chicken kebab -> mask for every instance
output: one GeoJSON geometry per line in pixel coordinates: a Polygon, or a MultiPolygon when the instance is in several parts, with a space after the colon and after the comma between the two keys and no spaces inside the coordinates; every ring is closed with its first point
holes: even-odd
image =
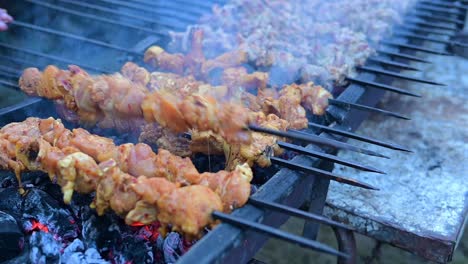
{"type": "MultiPolygon", "coordinates": [[[[110,139],[91,134],[82,128],[71,130],[66,129],[60,120],[52,119],[29,118],[22,122],[9,124],[0,129],[0,168],[14,170],[20,183],[20,172],[27,170],[36,170],[35,166],[42,165],[36,162],[29,161],[31,156],[36,157],[40,151],[39,140],[46,142],[53,147],[69,153],[80,152],[92,158],[94,162],[101,163],[111,159],[122,172],[135,176],[144,176],[150,178],[164,178],[178,186],[203,185],[213,190],[221,199],[224,211],[228,212],[245,204],[250,194],[250,182],[253,176],[250,167],[246,164],[239,165],[230,172],[226,171],[199,173],[189,158],[183,158],[173,155],[167,150],[159,149],[158,154],[154,153],[150,147],[144,143],[134,144],[129,143],[118,146],[110,139]]],[[[69,182],[61,186],[65,202],[70,202],[74,190],[80,191],[80,183],[74,182],[76,174],[68,176],[69,182]]],[[[71,164],[80,163],[81,153],[65,160],[71,164]]],[[[47,171],[52,177],[54,171],[47,171]]]]}
{"type": "Polygon", "coordinates": [[[68,109],[69,116],[76,117],[67,119],[85,120],[85,124],[90,122],[99,126],[112,127],[123,130],[127,129],[130,124],[140,124],[144,120],[150,123],[144,126],[140,138],[147,143],[156,143],[164,148],[169,148],[173,153],[184,156],[199,152],[207,154],[222,154],[226,156],[228,170],[232,170],[246,161],[249,165],[258,164],[263,167],[270,165],[268,157],[272,154],[280,154],[281,150],[276,144],[278,137],[245,130],[248,124],[256,124],[260,126],[283,131],[289,128],[303,128],[307,126],[307,120],[301,102],[310,102],[310,109],[319,114],[327,104],[327,98],[331,96],[325,89],[310,84],[302,85],[292,85],[282,90],[277,97],[267,98],[266,95],[275,96],[271,89],[263,89],[258,97],[250,97],[249,108],[241,106],[239,102],[223,102],[224,96],[229,90],[225,87],[215,87],[196,80],[192,77],[159,72],[149,73],[144,69],[132,63],[126,63],[122,69],[122,74],[92,77],[76,66],[71,66],[69,71],[60,70],[53,66],[49,66],[42,73],[36,68],[26,69],[20,79],[20,88],[30,95],[38,95],[61,102],[68,109]],[[190,143],[176,133],[192,132],[192,139],[190,143]],[[120,98],[117,106],[111,104],[116,98],[120,98]],[[287,120],[280,118],[276,115],[288,117],[287,120]],[[117,118],[111,117],[117,113],[117,118]],[[210,144],[216,147],[209,148],[210,144]],[[123,117],[121,123],[119,117],[123,117]]]}
{"type": "MultiPolygon", "coordinates": [[[[181,186],[163,177],[134,176],[122,171],[117,161],[110,159],[103,162],[97,163],[95,159],[73,147],[58,148],[43,138],[39,137],[32,139],[19,141],[15,144],[9,142],[15,150],[15,155],[7,157],[11,163],[19,163],[26,168],[32,171],[42,171],[48,173],[51,180],[61,186],[64,196],[64,203],[71,203],[71,193],[75,191],[85,194],[96,192],[95,198],[90,206],[96,210],[99,216],[111,210],[123,218],[127,224],[150,224],[158,220],[161,224],[160,233],[164,235],[170,230],[184,234],[187,239],[199,238],[203,233],[203,229],[217,224],[212,217],[213,211],[223,211],[222,199],[209,187],[202,185],[181,186]]],[[[7,164],[1,163],[0,168],[5,169],[15,169],[7,164]]],[[[27,124],[33,120],[26,120],[27,124]]],[[[20,128],[25,126],[21,123],[20,128]]]]}

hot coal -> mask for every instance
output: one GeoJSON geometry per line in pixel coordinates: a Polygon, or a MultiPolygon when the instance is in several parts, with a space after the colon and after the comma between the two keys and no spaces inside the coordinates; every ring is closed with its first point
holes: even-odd
{"type": "Polygon", "coordinates": [[[4,212],[0,211],[0,261],[4,261],[11,258],[15,256],[20,252],[22,248],[23,238],[23,234],[18,226],[17,222],[13,216],[4,212]]]}
{"type": "Polygon", "coordinates": [[[158,232],[158,223],[147,226],[127,226],[122,219],[113,213],[109,213],[103,216],[98,216],[89,206],[93,198],[93,195],[85,195],[75,194],[71,204],[67,205],[63,203],[60,187],[49,180],[47,175],[43,173],[24,173],[23,184],[25,192],[22,196],[18,191],[18,184],[13,173],[0,171],[0,261],[8,263],[123,263],[173,263],[191,247],[178,233],[172,232],[164,238],[158,232]]]}

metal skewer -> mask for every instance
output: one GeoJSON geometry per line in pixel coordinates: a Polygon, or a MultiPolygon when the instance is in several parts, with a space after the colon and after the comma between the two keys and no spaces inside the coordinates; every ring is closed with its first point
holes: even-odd
{"type": "Polygon", "coordinates": [[[381,41],[382,45],[383,44],[394,46],[401,48],[409,49],[424,52],[439,55],[451,55],[451,54],[444,51],[436,50],[425,48],[420,47],[415,45],[398,43],[389,41],[381,41]]]}
{"type": "Polygon", "coordinates": [[[220,212],[216,211],[212,213],[213,218],[218,219],[226,223],[230,224],[244,228],[248,228],[268,235],[277,238],[290,242],[325,253],[346,258],[350,257],[347,254],[340,252],[335,249],[323,244],[316,241],[310,240],[300,236],[284,232],[284,231],[265,225],[256,222],[250,221],[227,214],[220,212]]]}
{"type": "Polygon", "coordinates": [[[410,96],[418,97],[422,96],[405,90],[388,85],[375,82],[362,80],[348,77],[346,77],[346,80],[352,83],[353,83],[365,86],[369,86],[375,88],[381,89],[393,92],[410,96]]]}
{"type": "Polygon", "coordinates": [[[373,62],[378,63],[384,66],[389,66],[399,68],[405,70],[418,71],[422,71],[418,69],[406,64],[393,61],[380,58],[376,57],[370,57],[366,60],[373,62]]]}
{"type": "Polygon", "coordinates": [[[377,190],[379,189],[368,184],[352,179],[337,175],[333,173],[323,170],[307,166],[302,165],[283,159],[275,157],[271,157],[270,159],[273,164],[276,164],[293,170],[300,171],[309,175],[316,175],[328,178],[328,179],[339,182],[345,184],[372,190],[377,190]]]}
{"type": "Polygon", "coordinates": [[[388,158],[388,157],[373,151],[371,151],[361,148],[342,142],[321,137],[314,135],[294,132],[290,131],[286,132],[262,127],[255,125],[249,125],[249,129],[253,131],[264,133],[268,134],[292,139],[306,142],[320,145],[324,145],[339,149],[354,151],[355,152],[377,157],[388,158]]]}
{"type": "Polygon", "coordinates": [[[381,174],[385,174],[385,172],[379,170],[373,167],[352,162],[343,159],[337,156],[328,154],[322,152],[316,151],[286,142],[278,141],[277,144],[282,148],[288,150],[294,151],[301,154],[325,160],[346,166],[365,171],[378,173],[381,174]]]}
{"type": "Polygon", "coordinates": [[[340,223],[327,218],[323,216],[311,213],[301,210],[280,204],[276,203],[259,200],[250,196],[248,203],[255,206],[269,209],[285,213],[289,215],[302,218],[306,220],[310,220],[336,227],[352,231],[352,229],[346,225],[340,223]]]}
{"type": "Polygon", "coordinates": [[[352,108],[360,110],[372,112],[381,114],[398,118],[407,120],[411,119],[407,117],[400,114],[385,110],[368,106],[365,105],[346,102],[334,99],[329,99],[328,102],[332,105],[343,107],[347,109],[351,109],[352,108]]]}
{"type": "Polygon", "coordinates": [[[335,129],[330,127],[317,124],[309,122],[309,127],[314,127],[330,133],[339,135],[354,139],[365,142],[369,143],[388,148],[390,149],[403,151],[408,152],[413,152],[399,145],[398,144],[385,142],[356,134],[351,132],[335,129]]]}
{"type": "Polygon", "coordinates": [[[439,31],[435,31],[427,28],[425,28],[418,26],[417,26],[405,24],[397,26],[402,29],[411,31],[416,32],[420,32],[426,34],[430,34],[446,36],[452,37],[455,35],[452,33],[439,31]]]}
{"type": "Polygon", "coordinates": [[[456,28],[447,26],[440,25],[436,23],[432,23],[423,21],[413,20],[409,20],[405,22],[417,25],[424,26],[429,28],[445,30],[453,31],[457,29],[456,28]]]}
{"type": "Polygon", "coordinates": [[[442,86],[446,86],[443,84],[418,78],[404,75],[397,73],[380,69],[364,66],[359,66],[355,68],[358,69],[356,70],[362,71],[380,74],[382,75],[386,75],[402,79],[423,83],[434,85],[442,86]]]}
{"type": "Polygon", "coordinates": [[[428,61],[415,56],[410,55],[396,52],[392,52],[379,49],[377,51],[378,53],[392,57],[397,57],[401,58],[418,62],[428,63],[432,63],[428,61]]]}

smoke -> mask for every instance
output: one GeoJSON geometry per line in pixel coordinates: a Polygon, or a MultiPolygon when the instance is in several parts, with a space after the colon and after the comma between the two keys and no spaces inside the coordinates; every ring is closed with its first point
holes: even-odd
{"type": "MultiPolygon", "coordinates": [[[[334,0],[330,1],[308,0],[300,0],[284,1],[280,0],[266,1],[232,0],[223,7],[215,6],[211,14],[201,19],[199,25],[205,32],[204,49],[207,57],[214,57],[231,50],[241,48],[248,52],[250,64],[257,70],[270,72],[270,85],[278,86],[296,81],[312,81],[328,88],[344,85],[344,76],[355,76],[355,66],[363,64],[373,53],[379,41],[387,36],[393,26],[401,21],[401,17],[413,0],[394,1],[390,0],[334,0]]],[[[172,33],[172,41],[170,47],[172,51],[187,52],[187,32],[172,33]]]]}

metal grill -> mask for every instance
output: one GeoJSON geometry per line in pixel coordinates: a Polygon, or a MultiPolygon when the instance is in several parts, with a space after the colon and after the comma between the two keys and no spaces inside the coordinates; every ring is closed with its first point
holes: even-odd
{"type": "MultiPolygon", "coordinates": [[[[386,91],[408,96],[419,96],[400,87],[391,86],[394,79],[437,85],[442,85],[431,81],[415,78],[399,72],[403,70],[417,71],[412,62],[428,63],[415,52],[448,55],[447,46],[467,46],[449,40],[454,33],[462,28],[467,9],[465,0],[458,5],[451,1],[434,1],[420,1],[408,15],[404,23],[395,28],[392,39],[382,42],[383,46],[365,65],[358,68],[360,74],[354,78],[346,78],[350,84],[339,97],[330,101],[326,118],[311,120],[308,130],[292,131],[279,135],[295,140],[296,144],[280,142],[280,147],[302,154],[290,160],[272,157],[272,162],[282,168],[251,197],[248,204],[229,215],[216,212],[215,217],[224,222],[203,238],[185,255],[180,259],[179,263],[245,262],[249,261],[270,235],[338,256],[340,262],[355,262],[352,231],[340,224],[321,217],[330,179],[371,190],[379,188],[351,178],[331,173],[334,162],[358,169],[380,173],[384,172],[371,166],[339,158],[334,155],[340,148],[376,156],[382,155],[343,142],[351,138],[399,151],[411,151],[404,147],[385,140],[369,138],[352,132],[373,112],[394,118],[409,119],[399,114],[375,107],[386,91]],[[331,225],[340,239],[340,253],[314,241],[318,231],[318,223],[331,225]],[[281,232],[276,229],[292,215],[315,221],[306,224],[302,238],[281,232]],[[307,200],[308,212],[293,209],[302,206],[307,200]],[[440,49],[426,47],[424,43],[440,44],[440,49]],[[440,38],[426,37],[428,33],[440,36],[440,38]]],[[[0,35],[0,84],[20,94],[17,90],[17,79],[22,69],[29,66],[42,67],[52,63],[62,67],[72,63],[95,73],[108,73],[117,71],[125,61],[134,61],[141,64],[144,49],[153,44],[163,46],[168,43],[168,30],[180,31],[195,23],[201,15],[209,12],[212,5],[224,1],[154,1],[136,0],[130,1],[110,0],[88,1],[52,0],[47,1],[23,0],[12,4],[7,1],[0,1],[16,19],[7,33],[0,35]],[[103,27],[108,34],[101,34],[103,27]],[[36,14],[48,14],[41,18],[36,14]]],[[[0,109],[0,125],[15,121],[20,121],[31,115],[43,117],[57,114],[50,110],[50,101],[20,97],[18,103],[0,109]]],[[[252,126],[252,130],[271,133],[275,132],[252,126]]]]}

